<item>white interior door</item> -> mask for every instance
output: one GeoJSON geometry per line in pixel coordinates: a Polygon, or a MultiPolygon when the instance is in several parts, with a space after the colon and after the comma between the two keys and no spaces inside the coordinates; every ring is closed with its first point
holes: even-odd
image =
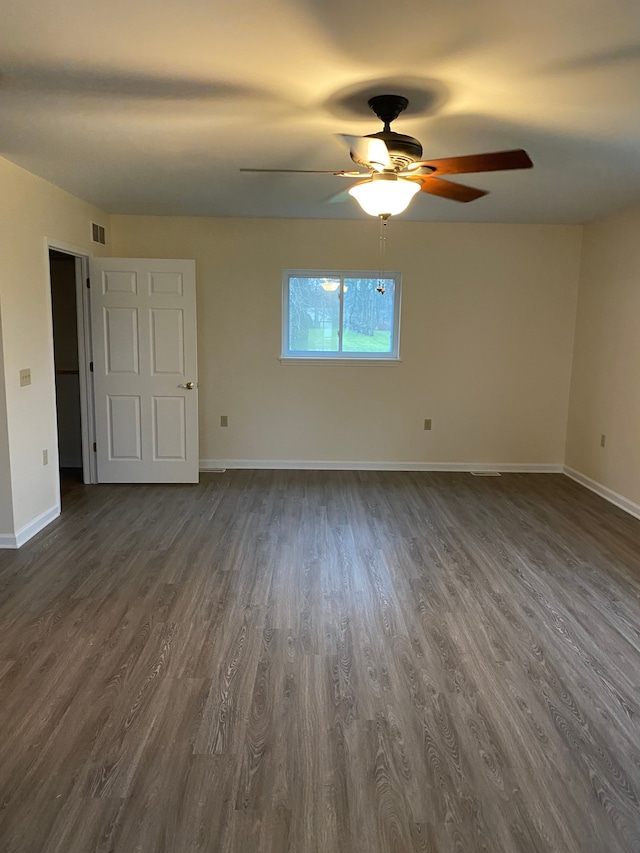
{"type": "Polygon", "coordinates": [[[93,348],[97,473],[98,483],[197,483],[199,470],[196,335],[195,262],[191,260],[120,259],[101,258],[91,260],[91,287],[90,292],[93,348]]]}

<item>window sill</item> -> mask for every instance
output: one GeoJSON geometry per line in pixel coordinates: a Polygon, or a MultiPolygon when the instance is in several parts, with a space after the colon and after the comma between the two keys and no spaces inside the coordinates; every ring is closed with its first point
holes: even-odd
{"type": "Polygon", "coordinates": [[[301,365],[327,366],[331,365],[336,366],[360,366],[364,365],[377,366],[396,367],[400,365],[402,361],[400,358],[387,359],[373,358],[314,358],[280,357],[279,359],[282,365],[296,366],[301,365]]]}

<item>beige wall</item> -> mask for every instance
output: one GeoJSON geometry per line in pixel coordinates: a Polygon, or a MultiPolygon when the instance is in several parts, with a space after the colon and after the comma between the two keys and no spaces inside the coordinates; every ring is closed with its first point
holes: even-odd
{"type": "MultiPolygon", "coordinates": [[[[3,443],[7,443],[10,457],[10,485],[12,512],[8,511],[6,500],[0,497],[0,535],[10,535],[56,505],[58,498],[58,483],[51,313],[46,238],[74,245],[88,252],[92,250],[89,228],[92,219],[108,225],[108,218],[104,213],[0,157],[0,315],[2,319],[2,368],[6,390],[6,422],[0,414],[0,465],[3,443]],[[19,370],[31,367],[32,385],[21,389],[19,383],[19,370]],[[46,468],[42,463],[42,449],[48,449],[50,462],[46,468]]],[[[3,469],[1,479],[6,489],[7,475],[3,469]]]]}
{"type": "Polygon", "coordinates": [[[196,258],[198,283],[201,458],[208,460],[403,462],[559,464],[563,463],[580,251],[580,226],[484,225],[390,222],[387,267],[404,275],[400,366],[296,366],[280,364],[282,269],[289,268],[376,269],[378,262],[378,224],[373,218],[357,222],[136,217],[113,216],[112,221],[112,254],[118,256],[196,258]],[[433,432],[423,431],[423,418],[433,418],[433,432]],[[229,416],[229,428],[219,428],[220,414],[229,416]]]}
{"type": "Polygon", "coordinates": [[[4,374],[2,367],[4,361],[2,339],[2,319],[0,313],[0,536],[9,533],[13,533],[13,512],[11,486],[10,456],[9,449],[7,413],[4,374]]]}
{"type": "Polygon", "coordinates": [[[567,465],[635,503],[640,503],[640,207],[623,214],[597,221],[585,226],[576,332],[566,457],[567,465]],[[602,433],[606,435],[605,448],[599,446],[602,433]]]}

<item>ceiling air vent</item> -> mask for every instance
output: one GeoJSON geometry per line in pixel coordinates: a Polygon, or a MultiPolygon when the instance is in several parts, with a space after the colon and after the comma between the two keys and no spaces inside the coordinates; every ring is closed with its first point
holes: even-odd
{"type": "Polygon", "coordinates": [[[102,226],[92,222],[92,241],[100,244],[105,245],[106,243],[105,228],[102,226]]]}

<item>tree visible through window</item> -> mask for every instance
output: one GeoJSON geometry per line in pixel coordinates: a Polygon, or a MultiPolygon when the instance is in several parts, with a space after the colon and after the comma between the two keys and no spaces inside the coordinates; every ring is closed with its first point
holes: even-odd
{"type": "Polygon", "coordinates": [[[398,359],[398,348],[400,277],[398,273],[386,273],[382,279],[376,273],[287,271],[284,276],[283,356],[309,358],[355,358],[398,359]]]}

